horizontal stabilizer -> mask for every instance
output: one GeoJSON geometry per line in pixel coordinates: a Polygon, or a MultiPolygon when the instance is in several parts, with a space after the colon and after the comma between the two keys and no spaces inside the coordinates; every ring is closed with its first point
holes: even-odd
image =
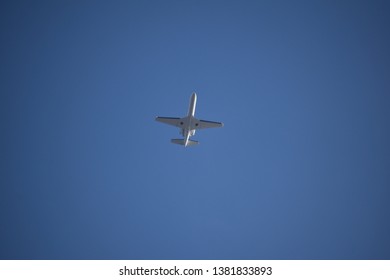
{"type": "MultiPolygon", "coordinates": [[[[184,145],[185,145],[185,140],[183,139],[171,139],[171,142],[175,144],[184,145]]],[[[200,142],[192,140],[188,140],[187,145],[187,146],[191,146],[196,145],[200,142]]]]}

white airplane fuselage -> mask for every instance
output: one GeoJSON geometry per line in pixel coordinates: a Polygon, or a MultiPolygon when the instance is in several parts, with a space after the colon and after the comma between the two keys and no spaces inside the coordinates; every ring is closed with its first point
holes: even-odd
{"type": "Polygon", "coordinates": [[[195,122],[195,118],[194,118],[196,106],[197,97],[196,93],[193,93],[190,98],[190,100],[188,112],[187,117],[183,118],[183,127],[181,131],[182,136],[183,134],[184,140],[184,146],[188,145],[189,138],[194,135],[195,135],[195,129],[190,129],[194,127],[193,123],[195,122]]]}

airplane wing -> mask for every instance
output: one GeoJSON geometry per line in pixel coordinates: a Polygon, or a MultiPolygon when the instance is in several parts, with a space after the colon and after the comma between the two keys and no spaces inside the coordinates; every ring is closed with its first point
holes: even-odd
{"type": "Polygon", "coordinates": [[[196,128],[196,129],[200,129],[211,128],[223,127],[223,123],[219,122],[210,121],[204,120],[199,120],[199,124],[196,128]]]}
{"type": "Polygon", "coordinates": [[[178,127],[182,127],[181,126],[180,122],[181,118],[169,117],[156,117],[156,119],[155,120],[166,124],[178,127]]]}

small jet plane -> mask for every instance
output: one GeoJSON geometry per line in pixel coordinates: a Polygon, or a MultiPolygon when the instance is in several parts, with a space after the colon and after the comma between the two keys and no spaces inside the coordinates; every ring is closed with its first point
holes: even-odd
{"type": "Polygon", "coordinates": [[[168,117],[156,117],[156,121],[157,121],[178,127],[180,129],[180,133],[183,135],[184,139],[172,139],[171,142],[175,144],[184,145],[185,147],[195,145],[200,142],[188,139],[195,134],[196,129],[215,128],[223,126],[223,123],[197,119],[194,117],[196,105],[197,97],[196,93],[192,93],[190,100],[189,108],[187,116],[182,118],[168,117]]]}

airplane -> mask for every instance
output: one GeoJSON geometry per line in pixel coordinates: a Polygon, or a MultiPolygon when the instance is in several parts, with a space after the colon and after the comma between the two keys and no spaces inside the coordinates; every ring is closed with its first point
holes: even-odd
{"type": "Polygon", "coordinates": [[[195,131],[198,129],[215,128],[223,126],[223,123],[219,122],[210,121],[197,119],[194,117],[197,99],[196,93],[192,93],[190,99],[189,108],[187,116],[181,118],[173,117],[156,117],[155,120],[160,122],[180,128],[180,133],[183,135],[184,139],[172,139],[171,142],[175,144],[184,145],[184,147],[196,145],[200,142],[190,139],[191,136],[195,135],[195,131]]]}

